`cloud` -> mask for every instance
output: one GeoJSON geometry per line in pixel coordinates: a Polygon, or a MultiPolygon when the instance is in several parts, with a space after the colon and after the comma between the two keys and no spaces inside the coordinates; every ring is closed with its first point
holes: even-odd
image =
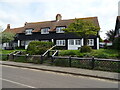
{"type": "Polygon", "coordinates": [[[43,21],[54,20],[55,19],[55,15],[58,13],[62,14],[64,20],[65,19],[78,18],[87,17],[91,17],[98,16],[98,19],[101,27],[101,31],[100,34],[103,39],[105,36],[105,32],[106,32],[111,29],[114,29],[115,25],[116,17],[118,13],[118,0],[0,0],[0,22],[3,28],[6,28],[6,24],[10,23],[12,28],[16,27],[23,26],[26,21],[29,22],[38,22],[43,21]]]}

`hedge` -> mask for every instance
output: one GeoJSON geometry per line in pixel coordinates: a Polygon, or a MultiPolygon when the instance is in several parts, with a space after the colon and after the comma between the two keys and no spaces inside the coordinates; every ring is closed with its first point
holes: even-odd
{"type": "Polygon", "coordinates": [[[31,55],[41,55],[42,54],[47,50],[52,47],[53,43],[51,42],[37,41],[34,41],[30,42],[29,46],[28,44],[27,53],[29,53],[31,55]]]}

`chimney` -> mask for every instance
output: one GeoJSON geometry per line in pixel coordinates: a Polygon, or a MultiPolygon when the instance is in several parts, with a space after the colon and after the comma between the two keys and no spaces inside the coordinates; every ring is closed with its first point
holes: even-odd
{"type": "Polygon", "coordinates": [[[61,14],[57,14],[56,17],[56,21],[58,21],[62,20],[62,18],[61,14]]]}
{"type": "Polygon", "coordinates": [[[7,29],[10,29],[10,24],[7,24],[7,29]]]}
{"type": "Polygon", "coordinates": [[[28,24],[27,23],[26,21],[24,25],[28,24]]]}

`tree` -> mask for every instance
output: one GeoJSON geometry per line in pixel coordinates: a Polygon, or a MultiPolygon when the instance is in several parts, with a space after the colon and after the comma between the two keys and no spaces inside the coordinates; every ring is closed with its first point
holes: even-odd
{"type": "Polygon", "coordinates": [[[15,34],[10,32],[4,32],[0,33],[0,38],[2,39],[2,43],[8,43],[14,40],[14,38],[15,34]]]}
{"type": "Polygon", "coordinates": [[[108,31],[107,31],[106,35],[107,35],[108,40],[113,42],[114,38],[114,33],[115,33],[113,29],[108,31]]]}
{"type": "Polygon", "coordinates": [[[86,47],[87,43],[87,38],[91,35],[97,35],[97,34],[100,29],[97,25],[96,27],[93,22],[89,20],[90,21],[87,20],[75,19],[75,22],[71,23],[68,27],[69,28],[63,29],[66,33],[67,33],[71,32],[76,34],[77,35],[82,37],[83,39],[84,37],[84,44],[86,47]]]}

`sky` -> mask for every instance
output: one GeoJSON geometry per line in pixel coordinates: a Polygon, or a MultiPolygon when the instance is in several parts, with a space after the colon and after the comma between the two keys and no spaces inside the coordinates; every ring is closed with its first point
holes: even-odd
{"type": "Polygon", "coordinates": [[[11,25],[11,28],[15,28],[24,26],[25,22],[35,22],[48,21],[55,20],[55,17],[58,13],[62,15],[62,19],[72,19],[76,18],[93,17],[98,17],[98,20],[101,28],[100,33],[101,38],[104,39],[106,38],[106,32],[112,29],[115,29],[116,18],[118,15],[118,4],[119,0],[0,0],[0,26],[1,26],[3,30],[7,27],[7,23],[11,25]]]}

